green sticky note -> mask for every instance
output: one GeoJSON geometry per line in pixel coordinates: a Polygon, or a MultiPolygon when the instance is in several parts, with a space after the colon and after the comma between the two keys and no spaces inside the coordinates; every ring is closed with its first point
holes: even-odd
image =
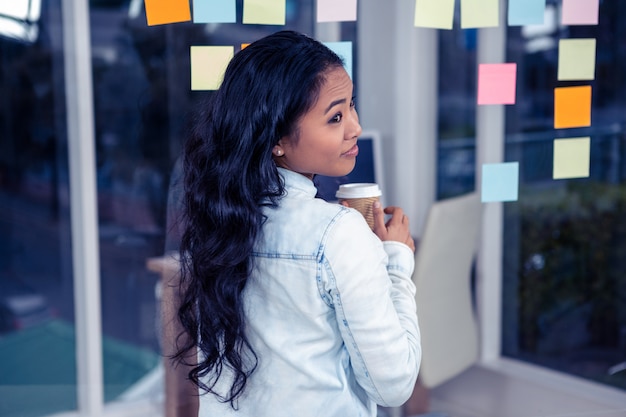
{"type": "Polygon", "coordinates": [[[589,177],[590,163],[590,137],[581,137],[577,138],[554,139],[553,175],[553,179],[580,178],[584,178],[589,177]]]}
{"type": "Polygon", "coordinates": [[[559,41],[558,62],[558,72],[557,76],[559,81],[574,80],[593,80],[595,76],[596,48],[596,39],[592,38],[582,38],[580,39],[562,39],[559,41]]]}
{"type": "Polygon", "coordinates": [[[460,4],[461,8],[461,28],[472,28],[495,27],[499,26],[499,0],[461,0],[460,4]]]}
{"type": "Polygon", "coordinates": [[[285,25],[286,13],[286,0],[244,0],[243,9],[243,24],[250,24],[281,25],[285,25]]]}
{"type": "Polygon", "coordinates": [[[453,27],[454,8],[455,0],[416,0],[414,22],[414,26],[421,27],[444,29],[452,29],[453,27]]]}
{"type": "Polygon", "coordinates": [[[217,90],[221,84],[226,67],[234,55],[234,46],[190,46],[190,52],[191,74],[191,90],[217,90]]]}

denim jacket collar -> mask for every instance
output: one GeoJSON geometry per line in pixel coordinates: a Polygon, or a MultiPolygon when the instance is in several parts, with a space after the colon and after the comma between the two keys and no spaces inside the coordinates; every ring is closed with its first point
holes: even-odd
{"type": "Polygon", "coordinates": [[[281,176],[284,180],[285,187],[288,192],[294,191],[303,193],[307,197],[313,198],[317,195],[317,190],[312,180],[303,175],[290,170],[284,168],[278,167],[278,171],[281,176]]]}

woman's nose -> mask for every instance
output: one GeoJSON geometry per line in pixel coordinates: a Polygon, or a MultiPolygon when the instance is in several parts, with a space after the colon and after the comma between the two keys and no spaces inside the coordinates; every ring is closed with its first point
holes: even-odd
{"type": "Polygon", "coordinates": [[[350,124],[351,122],[350,127],[346,130],[347,135],[347,139],[351,139],[355,137],[359,137],[361,135],[362,131],[361,124],[360,126],[358,114],[354,109],[352,113],[351,111],[350,124]]]}

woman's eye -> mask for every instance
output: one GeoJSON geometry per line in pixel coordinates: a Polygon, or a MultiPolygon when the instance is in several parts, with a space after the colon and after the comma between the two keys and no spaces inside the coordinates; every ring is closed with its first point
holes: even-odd
{"type": "Polygon", "coordinates": [[[338,123],[341,122],[342,118],[342,114],[340,113],[337,114],[331,118],[330,122],[334,123],[338,123]]]}

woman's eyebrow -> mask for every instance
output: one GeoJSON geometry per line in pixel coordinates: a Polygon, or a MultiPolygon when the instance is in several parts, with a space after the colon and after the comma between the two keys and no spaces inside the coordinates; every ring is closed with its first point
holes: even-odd
{"type": "Polygon", "coordinates": [[[344,97],[343,99],[339,99],[332,102],[330,104],[325,111],[324,114],[326,114],[336,105],[345,103],[347,101],[344,97]]]}

